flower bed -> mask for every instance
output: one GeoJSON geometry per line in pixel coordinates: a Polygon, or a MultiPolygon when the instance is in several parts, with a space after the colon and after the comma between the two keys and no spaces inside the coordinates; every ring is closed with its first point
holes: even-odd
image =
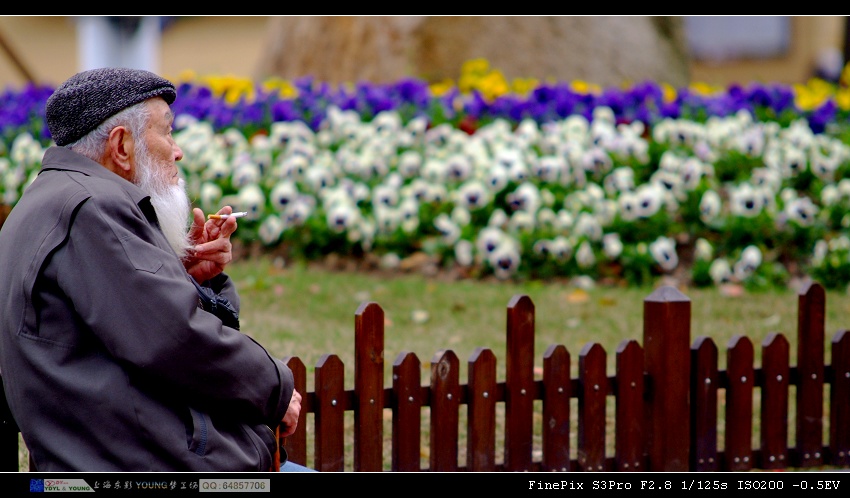
{"type": "MultiPolygon", "coordinates": [[[[306,78],[292,82],[270,80],[257,85],[243,79],[179,77],[174,136],[186,154],[181,163],[192,198],[209,213],[225,203],[248,213],[234,237],[270,249],[284,248],[290,257],[311,260],[330,255],[373,256],[389,267],[414,254],[425,253],[445,267],[461,267],[467,275],[494,275],[500,279],[565,277],[649,285],[662,275],[675,275],[692,285],[705,286],[734,282],[757,289],[788,284],[794,276],[809,275],[831,288],[850,285],[850,152],[847,125],[849,103],[847,86],[815,80],[796,86],[757,84],[720,89],[697,85],[680,89],[650,82],[605,89],[583,82],[548,83],[526,80],[508,82],[482,60],[468,61],[458,81],[429,85],[415,78],[383,85],[365,83],[335,87],[306,78]]],[[[0,95],[0,166],[3,202],[12,207],[36,172],[50,138],[43,121],[44,103],[52,88],[30,87],[0,95]]]]}

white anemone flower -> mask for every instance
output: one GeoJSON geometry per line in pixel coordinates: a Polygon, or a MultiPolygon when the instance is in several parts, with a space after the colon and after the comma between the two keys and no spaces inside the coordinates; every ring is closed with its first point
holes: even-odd
{"type": "Polygon", "coordinates": [[[712,259],[714,250],[711,244],[707,239],[701,237],[696,240],[695,245],[695,259],[703,261],[708,261],[712,259]]]}
{"type": "Polygon", "coordinates": [[[611,157],[605,149],[601,147],[591,147],[584,152],[581,156],[580,163],[583,170],[588,173],[600,174],[604,174],[610,171],[613,166],[613,161],[611,157]]]}
{"type": "Polygon", "coordinates": [[[410,219],[415,218],[418,220],[419,216],[419,203],[416,199],[407,197],[409,198],[403,198],[399,203],[398,208],[401,214],[403,222],[410,219]]]}
{"type": "Polygon", "coordinates": [[[742,281],[753,274],[762,263],[762,254],[759,248],[754,245],[749,245],[743,250],[739,259],[735,263],[733,269],[733,274],[737,280],[742,281]]]}
{"type": "Polygon", "coordinates": [[[496,249],[502,241],[504,239],[508,237],[502,229],[495,227],[486,227],[479,231],[478,235],[475,241],[476,251],[486,257],[496,249]]]}
{"type": "Polygon", "coordinates": [[[713,260],[709,267],[709,275],[716,286],[731,281],[733,274],[730,264],[725,258],[720,258],[713,260]]]}
{"type": "Polygon", "coordinates": [[[472,216],[469,210],[461,206],[455,206],[452,210],[450,215],[452,220],[460,227],[465,227],[469,225],[472,220],[472,216]]]}
{"type": "Polygon", "coordinates": [[[653,216],[660,210],[664,203],[664,193],[661,187],[655,183],[647,183],[639,186],[635,192],[637,199],[634,212],[637,218],[645,218],[653,216]]]}
{"type": "Polygon", "coordinates": [[[710,223],[719,217],[722,207],[722,201],[720,195],[714,190],[707,190],[701,198],[699,206],[700,216],[701,220],[706,223],[710,223]]]}
{"type": "Polygon", "coordinates": [[[507,213],[503,210],[499,208],[493,210],[488,220],[487,227],[494,227],[498,228],[506,226],[509,219],[507,213]]]}
{"type": "Polygon", "coordinates": [[[279,174],[281,177],[296,180],[302,180],[309,166],[309,160],[303,155],[297,154],[295,155],[285,156],[282,161],[279,161],[279,174]]]}
{"type": "Polygon", "coordinates": [[[327,211],[326,218],[327,225],[331,231],[338,233],[344,232],[356,226],[360,221],[362,217],[357,206],[351,203],[341,202],[333,204],[327,211]]]}
{"type": "Polygon", "coordinates": [[[300,196],[293,202],[289,204],[282,214],[282,217],[287,227],[303,226],[312,214],[315,206],[315,199],[310,196],[300,196]]]}
{"type": "Polygon", "coordinates": [[[521,257],[518,242],[508,237],[504,237],[495,249],[488,254],[487,261],[492,268],[496,277],[502,280],[509,278],[515,274],[521,262],[521,257]]]}
{"type": "Polygon", "coordinates": [[[753,169],[752,172],[750,182],[757,187],[766,187],[775,192],[779,191],[782,183],[782,179],[778,170],[772,168],[762,167],[753,169]]]}
{"type": "Polygon", "coordinates": [[[689,157],[681,163],[679,170],[680,185],[684,190],[689,191],[694,190],[699,184],[705,173],[706,168],[702,161],[695,157],[689,157]]]}
{"type": "Polygon", "coordinates": [[[405,150],[400,156],[398,160],[397,170],[406,178],[414,178],[418,176],[421,170],[423,162],[423,159],[420,153],[414,150],[405,150]]]}
{"type": "Polygon", "coordinates": [[[536,226],[535,214],[525,211],[515,211],[511,216],[508,222],[508,230],[511,232],[532,232],[536,226]]]}
{"type": "Polygon", "coordinates": [[[261,241],[267,246],[271,246],[279,242],[284,229],[285,225],[281,218],[275,214],[270,214],[264,218],[259,227],[258,231],[258,235],[261,241]]]}
{"type": "Polygon", "coordinates": [[[207,181],[201,183],[200,188],[199,195],[201,208],[208,211],[209,210],[216,209],[223,195],[223,190],[218,184],[207,181]]]}
{"type": "Polygon", "coordinates": [[[623,248],[623,244],[618,233],[610,233],[603,235],[602,244],[603,252],[608,259],[615,260],[622,254],[623,248]]]}
{"type": "Polygon", "coordinates": [[[400,132],[402,128],[402,119],[397,111],[387,110],[378,113],[370,123],[377,135],[391,136],[400,132]]]}
{"type": "Polygon", "coordinates": [[[784,212],[788,217],[792,221],[803,227],[808,227],[813,225],[819,209],[809,197],[798,197],[785,206],[784,212]]]}
{"type": "Polygon", "coordinates": [[[807,158],[805,150],[798,148],[793,145],[786,143],[781,147],[781,162],[780,166],[782,174],[786,178],[794,177],[803,172],[807,169],[807,158]]]}
{"type": "Polygon", "coordinates": [[[446,179],[451,182],[462,182],[470,178],[473,168],[471,161],[468,157],[460,153],[456,153],[449,156],[446,160],[446,169],[445,171],[446,179]]]}
{"type": "Polygon", "coordinates": [[[574,246],[570,239],[564,236],[556,236],[552,241],[550,248],[551,256],[557,261],[563,262],[568,260],[573,254],[574,246]]]}
{"type": "Polygon", "coordinates": [[[455,261],[462,267],[470,267],[474,262],[473,252],[474,250],[474,246],[471,241],[464,239],[458,239],[454,246],[455,261]]]}
{"type": "Polygon", "coordinates": [[[571,230],[575,223],[575,216],[570,212],[564,209],[561,209],[556,212],[555,229],[561,232],[566,232],[571,230]]]}
{"type": "Polygon", "coordinates": [[[496,193],[501,192],[508,184],[510,180],[508,169],[503,166],[495,163],[485,174],[484,182],[485,184],[491,192],[496,193]]]}
{"type": "Polygon", "coordinates": [[[621,166],[614,169],[603,179],[604,190],[610,195],[614,195],[618,193],[628,192],[634,190],[635,186],[634,174],[634,170],[630,167],[621,166]]]}
{"type": "Polygon", "coordinates": [[[827,241],[823,239],[819,239],[814,246],[811,260],[811,264],[815,267],[821,266],[826,258],[829,252],[829,245],[827,241]]]}
{"type": "Polygon", "coordinates": [[[638,217],[637,210],[639,199],[636,193],[627,191],[620,194],[617,200],[620,217],[625,221],[635,221],[638,217]]]}
{"type": "Polygon", "coordinates": [[[749,218],[754,217],[761,213],[764,206],[764,198],[750,183],[744,183],[730,189],[730,209],[732,214],[749,218]]]}
{"type": "Polygon", "coordinates": [[[833,206],[839,203],[841,196],[837,184],[826,184],[822,189],[820,195],[820,200],[822,204],[827,207],[833,206]]]}
{"type": "Polygon", "coordinates": [[[265,196],[261,188],[256,184],[250,184],[242,187],[238,192],[238,198],[239,210],[248,212],[247,219],[252,220],[258,220],[262,214],[264,206],[266,201],[265,196]]]}
{"type": "Polygon", "coordinates": [[[452,196],[456,205],[461,206],[473,211],[481,209],[485,207],[491,202],[492,198],[491,192],[487,188],[481,180],[473,179],[465,182],[456,190],[452,196]]]}
{"type": "Polygon", "coordinates": [[[558,181],[561,172],[567,169],[566,161],[562,156],[554,155],[545,155],[534,161],[531,167],[531,171],[532,177],[539,181],[550,183],[554,183],[558,181]]]}
{"type": "Polygon", "coordinates": [[[309,166],[305,175],[305,181],[313,192],[317,192],[334,184],[335,180],[335,175],[328,166],[317,164],[313,164],[309,166]]]}
{"type": "Polygon", "coordinates": [[[436,183],[432,183],[428,185],[428,190],[425,199],[426,202],[437,204],[441,204],[447,201],[449,196],[448,190],[446,186],[442,184],[436,183]]]}
{"type": "Polygon", "coordinates": [[[512,192],[506,196],[506,200],[511,209],[515,211],[524,211],[528,213],[536,213],[542,202],[541,195],[539,189],[535,184],[528,182],[523,182],[512,192]]]}
{"type": "Polygon", "coordinates": [[[810,168],[813,173],[824,181],[832,182],[835,178],[835,173],[841,163],[841,158],[833,156],[828,156],[814,150],[810,155],[810,168]]]}
{"type": "Polygon", "coordinates": [[[231,178],[231,184],[237,189],[250,184],[257,184],[261,182],[262,174],[259,165],[258,165],[252,161],[242,161],[234,166],[231,178]]]}
{"type": "Polygon", "coordinates": [[[601,240],[603,233],[603,228],[598,218],[592,214],[587,212],[580,212],[577,217],[574,226],[574,231],[576,236],[585,236],[592,241],[597,241],[601,240]]]}
{"type": "Polygon", "coordinates": [[[663,270],[669,272],[675,269],[678,265],[679,259],[677,254],[675,241],[671,238],[661,236],[649,245],[649,251],[653,258],[663,270]]]}
{"type": "Polygon", "coordinates": [[[299,197],[300,193],[295,182],[291,180],[283,180],[276,183],[269,193],[269,200],[273,208],[278,211],[282,211],[286,208],[299,197]]]}
{"type": "Polygon", "coordinates": [[[214,181],[220,181],[230,176],[232,172],[232,166],[225,153],[220,152],[210,156],[207,168],[202,171],[201,176],[203,180],[214,181]]]}
{"type": "Polygon", "coordinates": [[[383,183],[374,187],[372,194],[372,204],[374,209],[378,209],[380,207],[394,207],[398,205],[399,201],[399,190],[383,183]]]}
{"type": "Polygon", "coordinates": [[[507,179],[517,182],[521,182],[530,176],[530,171],[523,155],[521,151],[515,148],[505,147],[496,152],[494,158],[494,164],[502,168],[507,174],[507,179]]]}
{"type": "Polygon", "coordinates": [[[581,243],[576,251],[575,257],[577,263],[580,268],[585,269],[592,267],[596,262],[596,258],[591,245],[589,241],[586,240],[581,243]]]}
{"type": "Polygon", "coordinates": [[[374,218],[378,233],[385,234],[392,234],[400,225],[401,221],[401,217],[397,209],[388,206],[376,205],[373,210],[372,214],[374,218]]]}
{"type": "Polygon", "coordinates": [[[421,172],[422,177],[433,183],[441,183],[447,181],[447,164],[445,160],[434,157],[430,157],[424,160],[421,172]]]}
{"type": "Polygon", "coordinates": [[[460,238],[461,230],[459,226],[445,213],[441,213],[435,218],[433,223],[438,232],[440,233],[442,241],[448,245],[452,245],[460,238]]]}

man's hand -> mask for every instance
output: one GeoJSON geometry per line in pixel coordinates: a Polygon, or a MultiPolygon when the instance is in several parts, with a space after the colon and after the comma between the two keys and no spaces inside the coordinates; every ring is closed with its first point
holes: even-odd
{"type": "MultiPolygon", "coordinates": [[[[226,265],[232,261],[232,245],[230,238],[237,228],[236,218],[229,218],[222,220],[206,220],[203,211],[198,208],[193,208],[193,222],[188,234],[189,240],[194,246],[190,248],[188,257],[184,261],[184,265],[188,273],[194,277],[196,281],[203,282],[214,277],[223,271],[226,265]]],[[[217,214],[231,213],[233,209],[229,206],[225,206],[217,214]]]]}
{"type": "Polygon", "coordinates": [[[296,431],[299,419],[301,408],[301,402],[302,396],[295,390],[293,390],[289,405],[285,414],[280,424],[280,437],[286,437],[292,435],[296,431]]]}

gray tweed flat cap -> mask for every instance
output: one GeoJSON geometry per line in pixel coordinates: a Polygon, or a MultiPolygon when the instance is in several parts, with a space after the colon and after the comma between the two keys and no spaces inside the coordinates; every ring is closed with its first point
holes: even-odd
{"type": "Polygon", "coordinates": [[[175,87],[171,82],[149,71],[129,68],[98,68],[77,73],[60,85],[48,99],[46,105],[46,117],[48,129],[57,145],[61,146],[73,143],[101,124],[105,120],[124,109],[143,101],[160,95],[170,106],[176,98],[175,87]]]}

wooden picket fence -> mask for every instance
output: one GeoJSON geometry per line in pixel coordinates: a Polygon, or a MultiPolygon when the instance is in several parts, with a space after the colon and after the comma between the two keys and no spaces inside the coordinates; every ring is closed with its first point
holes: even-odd
{"type": "MultiPolygon", "coordinates": [[[[495,355],[487,348],[477,348],[469,359],[466,384],[460,382],[458,357],[448,348],[431,358],[429,385],[422,385],[420,360],[412,353],[401,353],[392,364],[392,386],[384,386],[384,312],[376,302],[363,303],[355,313],[354,390],[344,388],[344,365],[336,354],[324,354],[315,366],[313,393],[306,390],[306,367],[297,356],[284,358],[295,374],[296,388],[304,394],[298,432],[282,441],[290,459],[323,471],[345,472],[347,460],[355,472],[406,471],[736,471],[850,465],[850,332],[840,329],[831,340],[829,365],[825,355],[825,290],[819,283],[810,283],[799,292],[796,366],[791,366],[789,341],[781,334],[770,334],[761,345],[761,368],[755,366],[752,340],[736,335],[726,352],[726,370],[718,368],[718,348],[708,336],[690,340],[691,300],[674,287],[659,287],[644,300],[643,347],[636,340],[624,340],[617,349],[615,374],[606,374],[607,354],[599,344],[587,344],[578,355],[578,378],[571,378],[571,354],[563,345],[550,345],[542,356],[542,374],[535,378],[534,359],[535,306],[527,295],[514,295],[507,308],[505,381],[498,381],[495,355]],[[391,410],[391,464],[385,469],[384,411],[391,410]],[[429,414],[427,465],[423,465],[422,426],[423,414],[429,414]],[[608,400],[614,399],[614,431],[606,429],[608,400]],[[496,431],[503,430],[503,451],[497,459],[496,431]],[[571,401],[577,399],[577,427],[571,426],[571,401]],[[759,444],[753,447],[754,417],[759,417],[759,444]],[[466,405],[465,434],[461,437],[461,407],[466,405]],[[466,440],[465,462],[460,462],[460,440],[466,440]],[[606,438],[613,438],[613,454],[606,454],[606,438]],[[353,412],[353,428],[346,428],[346,413],[353,412]],[[571,459],[570,436],[576,439],[575,457],[571,459]],[[497,423],[497,406],[503,412],[503,423],[497,423]],[[312,461],[307,462],[308,444],[312,445],[312,461]],[[535,436],[535,414],[541,424],[535,436]],[[759,399],[758,414],[752,408],[759,399]],[[828,420],[828,438],[823,435],[828,420]]],[[[18,470],[18,433],[6,410],[0,430],[0,471],[18,470]]]]}

